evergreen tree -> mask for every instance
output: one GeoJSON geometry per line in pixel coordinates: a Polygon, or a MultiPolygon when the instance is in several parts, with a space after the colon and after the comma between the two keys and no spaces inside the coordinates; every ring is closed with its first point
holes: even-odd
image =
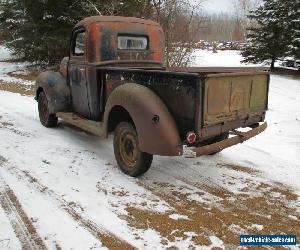
{"type": "Polygon", "coordinates": [[[298,69],[300,70],[300,1],[298,0],[299,1],[294,0],[296,1],[291,1],[292,3],[290,15],[291,23],[290,21],[291,33],[291,43],[289,47],[288,55],[291,56],[298,65],[298,69]]]}
{"type": "MultiPolygon", "coordinates": [[[[24,18],[25,14],[24,8],[24,4],[22,1],[16,0],[5,0],[7,1],[2,0],[1,2],[0,0],[0,38],[1,42],[6,42],[5,46],[9,47],[13,47],[15,43],[16,45],[22,39],[20,35],[19,34],[21,33],[21,29],[23,26],[25,22],[24,18]]],[[[18,53],[18,51],[15,52],[18,53]]]]}
{"type": "Polygon", "coordinates": [[[290,42],[292,33],[291,29],[290,10],[291,7],[290,2],[299,0],[294,0],[290,1],[286,0],[263,0],[263,4],[257,8],[257,10],[250,12],[249,18],[255,21],[255,27],[250,28],[247,37],[247,45],[242,53],[245,58],[244,62],[252,62],[256,63],[267,62],[271,63],[271,69],[274,69],[275,60],[286,56],[290,42]]]}
{"type": "Polygon", "coordinates": [[[142,16],[145,4],[149,1],[133,0],[122,1],[118,0],[104,0],[102,1],[92,0],[0,0],[0,40],[17,55],[22,57],[26,60],[34,62],[40,62],[55,64],[64,56],[68,55],[68,48],[71,30],[75,24],[86,16],[97,15],[115,15],[142,16]]]}

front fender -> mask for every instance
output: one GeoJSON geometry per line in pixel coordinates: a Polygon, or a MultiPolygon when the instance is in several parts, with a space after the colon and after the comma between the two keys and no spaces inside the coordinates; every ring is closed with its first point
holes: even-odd
{"type": "Polygon", "coordinates": [[[182,147],[180,138],[176,124],[172,116],[163,101],[150,89],[142,85],[131,83],[126,83],[116,88],[110,95],[106,104],[104,116],[104,123],[107,129],[109,114],[113,107],[120,106],[127,110],[131,117],[138,133],[140,150],[154,155],[177,156],[182,154],[182,147]]]}
{"type": "Polygon", "coordinates": [[[42,89],[47,97],[48,100],[49,112],[54,113],[66,111],[70,111],[71,107],[71,102],[70,89],[65,78],[58,72],[48,71],[41,73],[38,77],[36,81],[36,95],[35,99],[37,100],[39,94],[42,89]]]}

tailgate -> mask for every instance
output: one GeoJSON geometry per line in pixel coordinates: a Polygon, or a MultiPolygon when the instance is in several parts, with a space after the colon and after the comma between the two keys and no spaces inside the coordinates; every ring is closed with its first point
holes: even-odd
{"type": "Polygon", "coordinates": [[[208,126],[236,120],[247,119],[262,114],[267,108],[268,96],[269,72],[253,72],[251,73],[233,73],[215,74],[207,75],[205,82],[203,116],[203,126],[208,126]]]}

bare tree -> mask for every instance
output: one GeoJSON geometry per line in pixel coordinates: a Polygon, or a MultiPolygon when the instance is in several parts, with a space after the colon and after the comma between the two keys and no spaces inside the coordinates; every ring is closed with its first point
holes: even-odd
{"type": "Polygon", "coordinates": [[[198,39],[198,35],[201,29],[202,19],[200,15],[201,3],[200,1],[193,2],[186,0],[152,0],[154,11],[153,19],[161,24],[165,32],[165,40],[166,44],[165,61],[167,67],[186,66],[192,61],[192,57],[194,46],[198,39]]]}
{"type": "Polygon", "coordinates": [[[227,14],[223,13],[220,13],[216,14],[206,14],[203,18],[203,27],[204,27],[199,34],[199,38],[200,40],[213,41],[230,41],[234,40],[233,35],[235,20],[235,18],[227,14]]]}
{"type": "Polygon", "coordinates": [[[246,38],[246,31],[247,29],[250,25],[250,21],[248,17],[247,17],[250,11],[255,9],[260,5],[261,1],[262,0],[233,0],[233,6],[234,4],[236,23],[235,28],[236,28],[235,32],[235,36],[239,38],[238,40],[245,40],[246,38]]]}

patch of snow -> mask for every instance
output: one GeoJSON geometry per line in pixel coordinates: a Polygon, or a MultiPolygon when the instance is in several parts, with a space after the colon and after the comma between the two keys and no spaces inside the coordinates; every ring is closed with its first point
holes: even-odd
{"type": "Polygon", "coordinates": [[[25,72],[24,69],[30,64],[27,62],[22,62],[14,63],[4,62],[5,60],[12,59],[11,53],[6,47],[2,46],[0,46],[0,81],[3,81],[7,83],[16,83],[26,85],[32,85],[35,83],[32,81],[23,80],[7,75],[7,73],[18,71],[25,72]]]}
{"type": "Polygon", "coordinates": [[[215,236],[211,236],[209,237],[212,243],[211,247],[218,247],[222,249],[225,249],[224,244],[222,240],[215,236]]]}
{"type": "Polygon", "coordinates": [[[262,225],[257,224],[253,224],[252,223],[251,228],[255,229],[259,231],[263,230],[264,226],[262,225]]]}
{"type": "Polygon", "coordinates": [[[193,62],[192,66],[199,67],[231,67],[246,67],[261,66],[263,65],[240,63],[243,59],[242,54],[241,56],[240,51],[233,51],[231,50],[219,51],[216,53],[211,52],[213,51],[197,49],[194,52],[193,56],[195,57],[195,61],[193,62]]]}
{"type": "Polygon", "coordinates": [[[300,81],[289,77],[275,75],[271,75],[269,98],[269,110],[267,111],[266,120],[268,123],[268,127],[265,132],[237,146],[232,147],[225,150],[221,153],[224,158],[233,160],[238,164],[253,163],[253,168],[264,171],[268,177],[275,181],[283,183],[294,188],[300,193],[300,141],[300,81]]]}
{"type": "Polygon", "coordinates": [[[8,219],[1,206],[0,207],[0,249],[6,249],[11,250],[9,249],[15,250],[22,249],[21,245],[18,239],[15,234],[13,229],[8,219]]]}
{"type": "Polygon", "coordinates": [[[10,50],[5,47],[0,45],[0,61],[5,60],[7,60],[12,58],[10,50]]]}
{"type": "Polygon", "coordinates": [[[222,199],[216,196],[209,195],[205,193],[206,194],[200,195],[196,193],[193,194],[191,194],[187,197],[190,199],[196,201],[200,203],[207,204],[212,204],[216,203],[220,201],[222,201],[222,199]]]}
{"type": "Polygon", "coordinates": [[[25,186],[16,178],[6,173],[0,169],[0,176],[5,177],[5,179],[12,188],[13,186],[13,191],[20,200],[25,211],[28,211],[27,215],[32,218],[39,218],[35,221],[34,225],[42,238],[45,239],[47,247],[54,250],[56,242],[63,249],[82,249],[95,247],[99,249],[101,247],[101,243],[84,229],[79,226],[79,222],[74,221],[71,216],[65,213],[54,203],[49,203],[42,194],[32,193],[32,190],[25,186]]]}
{"type": "MultiPolygon", "coordinates": [[[[300,193],[300,134],[300,80],[289,76],[271,75],[269,95],[269,110],[267,111],[266,120],[268,123],[268,127],[265,132],[243,143],[225,150],[215,157],[226,161],[230,159],[238,164],[251,164],[253,168],[264,171],[272,180],[284,183],[294,188],[300,193]]],[[[239,51],[218,51],[218,54],[211,51],[201,50],[196,50],[195,55],[197,59],[194,66],[211,66],[226,67],[256,66],[258,65],[241,64],[243,58],[239,51]]]]}
{"type": "Polygon", "coordinates": [[[170,218],[174,220],[189,220],[188,216],[177,214],[173,214],[169,215],[169,219],[170,218]]]}
{"type": "Polygon", "coordinates": [[[281,197],[282,194],[278,192],[272,192],[272,196],[275,198],[277,198],[281,197]]]}
{"type": "MultiPolygon", "coordinates": [[[[191,64],[191,66],[198,67],[260,67],[258,66],[267,67],[271,65],[267,64],[261,63],[260,64],[248,63],[242,63],[243,57],[241,54],[241,51],[235,50],[218,50],[216,54],[212,52],[214,51],[210,50],[195,49],[193,55],[194,60],[191,64]]],[[[284,61],[286,61],[290,59],[288,58],[281,58],[275,62],[275,67],[280,68],[288,69],[297,71],[297,67],[290,67],[284,66],[284,61]]]]}
{"type": "Polygon", "coordinates": [[[33,85],[34,83],[33,81],[29,81],[20,79],[8,75],[6,74],[12,72],[17,71],[22,71],[30,64],[27,62],[12,63],[6,62],[0,62],[0,81],[3,81],[7,83],[12,83],[12,84],[16,83],[26,85],[33,85]]]}
{"type": "Polygon", "coordinates": [[[290,215],[288,217],[294,220],[297,220],[298,222],[298,218],[296,216],[290,215]]]}
{"type": "MultiPolygon", "coordinates": [[[[0,129],[0,140],[1,155],[4,154],[8,158],[10,166],[17,166],[18,172],[27,171],[55,193],[55,197],[62,197],[69,202],[74,201],[83,208],[82,216],[99,224],[109,232],[112,232],[120,238],[141,249],[146,243],[151,250],[160,244],[160,235],[153,230],[151,238],[146,238],[149,234],[137,229],[137,235],[144,235],[142,239],[136,240],[133,231],[127,225],[126,221],[118,217],[126,215],[127,206],[140,206],[160,212],[170,209],[167,204],[138,184],[138,180],[124,175],[115,164],[107,165],[107,162],[114,162],[111,138],[107,140],[100,140],[96,137],[75,129],[66,124],[62,124],[55,129],[49,130],[41,126],[38,117],[36,101],[31,97],[26,97],[16,94],[0,91],[0,115],[3,121],[12,123],[14,130],[0,129]],[[117,192],[126,186],[127,195],[117,192]],[[16,154],[23,156],[16,158],[16,154]],[[156,237],[152,237],[154,232],[156,233],[156,237]],[[45,160],[51,164],[45,164],[45,160]]],[[[63,212],[52,207],[53,212],[45,212],[46,207],[34,192],[35,197],[29,197],[30,193],[26,191],[26,180],[16,181],[14,177],[2,172],[17,195],[21,200],[22,204],[29,204],[24,208],[31,217],[40,217],[47,213],[45,220],[38,220],[38,230],[41,235],[48,235],[49,239],[60,241],[64,238],[62,232],[55,237],[53,236],[58,218],[64,218],[63,212]],[[35,200],[41,205],[31,206],[29,200],[35,200]],[[47,230],[46,226],[48,220],[53,223],[47,230]],[[39,213],[39,206],[42,206],[39,213]]],[[[74,227],[66,223],[64,231],[74,232],[74,227]]],[[[56,207],[60,205],[52,201],[56,207]]]]}

